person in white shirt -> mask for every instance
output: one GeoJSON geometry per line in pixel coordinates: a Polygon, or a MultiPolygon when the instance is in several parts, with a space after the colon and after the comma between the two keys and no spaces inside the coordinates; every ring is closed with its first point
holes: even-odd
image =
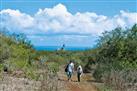
{"type": "Polygon", "coordinates": [[[80,78],[83,72],[82,66],[80,64],[77,68],[77,76],[78,82],[80,82],[80,78]]]}
{"type": "Polygon", "coordinates": [[[74,64],[71,60],[69,64],[68,63],[67,71],[68,81],[71,80],[74,69],[74,64]]]}

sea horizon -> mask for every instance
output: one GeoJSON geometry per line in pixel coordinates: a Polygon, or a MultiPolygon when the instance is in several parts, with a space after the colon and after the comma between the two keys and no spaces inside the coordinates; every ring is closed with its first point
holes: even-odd
{"type": "MultiPolygon", "coordinates": [[[[60,49],[62,47],[60,46],[34,46],[34,50],[35,49],[39,51],[55,51],[60,49]]],[[[73,51],[83,51],[87,50],[92,49],[92,47],[82,46],[65,46],[64,50],[73,51]]]]}

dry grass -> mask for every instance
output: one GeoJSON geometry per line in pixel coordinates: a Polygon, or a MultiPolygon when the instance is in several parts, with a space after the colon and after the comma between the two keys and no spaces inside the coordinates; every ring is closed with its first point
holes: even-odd
{"type": "Polygon", "coordinates": [[[137,71],[136,70],[132,70],[126,71],[125,70],[119,71],[112,70],[109,74],[104,74],[102,80],[103,78],[103,80],[107,86],[109,86],[115,90],[113,91],[137,91],[137,71]]]}
{"type": "Polygon", "coordinates": [[[36,81],[37,80],[33,80],[25,78],[21,78],[13,77],[6,73],[5,73],[1,76],[0,83],[0,91],[61,91],[61,90],[64,86],[60,83],[59,83],[58,79],[57,74],[54,73],[49,71],[43,70],[45,71],[40,72],[39,75],[40,75],[38,80],[36,81]]]}

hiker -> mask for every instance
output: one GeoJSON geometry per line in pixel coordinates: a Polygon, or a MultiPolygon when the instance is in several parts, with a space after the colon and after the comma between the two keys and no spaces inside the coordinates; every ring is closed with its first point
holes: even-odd
{"type": "Polygon", "coordinates": [[[77,76],[78,82],[80,82],[80,78],[83,72],[82,66],[80,64],[77,68],[77,76]]]}
{"type": "Polygon", "coordinates": [[[74,65],[73,61],[70,61],[68,65],[66,66],[65,71],[67,73],[68,81],[71,80],[72,75],[74,70],[74,65]]]}

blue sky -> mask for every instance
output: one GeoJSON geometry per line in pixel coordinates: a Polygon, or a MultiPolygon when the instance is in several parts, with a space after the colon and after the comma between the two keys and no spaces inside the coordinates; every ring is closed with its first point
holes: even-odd
{"type": "Polygon", "coordinates": [[[0,5],[1,24],[0,28],[6,27],[10,32],[23,33],[31,40],[34,45],[40,45],[44,46],[51,45],[61,45],[65,43],[66,45],[71,46],[94,46],[96,43],[97,38],[101,35],[101,33],[105,31],[109,31],[117,27],[117,26],[126,27],[130,27],[135,23],[137,23],[137,7],[136,9],[137,4],[137,0],[120,0],[122,1],[116,0],[65,0],[1,0],[0,5]]]}
{"type": "Polygon", "coordinates": [[[119,13],[120,10],[131,11],[129,12],[134,12],[136,11],[136,7],[134,6],[137,6],[137,0],[2,0],[1,4],[2,6],[1,10],[2,9],[9,9],[7,8],[14,9],[18,9],[23,12],[30,14],[35,14],[38,10],[40,8],[44,9],[45,8],[51,8],[59,3],[61,3],[67,7],[68,11],[74,14],[74,13],[79,12],[87,12],[85,11],[92,12],[97,12],[95,13],[100,14],[112,16],[115,14],[119,13]]]}

